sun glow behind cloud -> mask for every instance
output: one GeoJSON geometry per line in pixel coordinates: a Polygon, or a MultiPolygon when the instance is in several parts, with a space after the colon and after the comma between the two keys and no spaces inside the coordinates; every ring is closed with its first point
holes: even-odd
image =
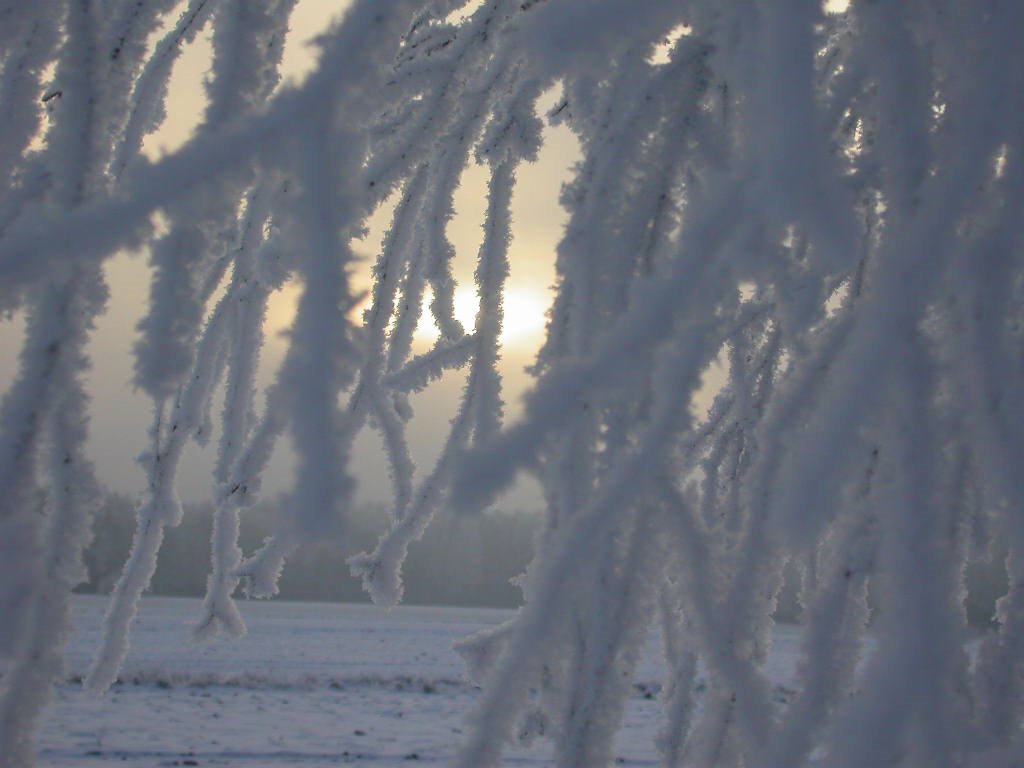
{"type": "MultiPolygon", "coordinates": [[[[514,285],[506,289],[503,302],[504,316],[500,341],[504,347],[537,349],[544,334],[550,297],[533,286],[514,285]]],[[[295,281],[290,281],[269,298],[267,313],[267,325],[268,341],[280,343],[293,323],[302,287],[295,281]]],[[[459,287],[455,293],[455,317],[468,333],[474,328],[479,307],[479,299],[474,287],[459,287]]],[[[428,290],[423,300],[421,315],[416,331],[416,339],[422,343],[433,343],[439,336],[439,331],[433,320],[429,307],[432,296],[428,290]]],[[[350,321],[359,325],[362,311],[368,306],[365,301],[357,305],[350,314],[350,321]]]]}
{"type": "MultiPolygon", "coordinates": [[[[545,328],[547,305],[547,297],[534,288],[517,286],[506,289],[503,302],[504,314],[502,332],[500,338],[502,345],[507,347],[538,346],[545,328]]],[[[474,287],[456,288],[454,300],[454,316],[469,333],[474,328],[479,307],[479,298],[474,287]]],[[[431,342],[438,338],[439,331],[430,313],[429,305],[432,297],[429,293],[424,297],[421,317],[415,333],[420,341],[431,342]]]]}

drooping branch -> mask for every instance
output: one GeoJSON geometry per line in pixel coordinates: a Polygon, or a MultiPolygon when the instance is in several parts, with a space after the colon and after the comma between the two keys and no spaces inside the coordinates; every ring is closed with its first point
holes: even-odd
{"type": "Polygon", "coordinates": [[[0,104],[7,119],[0,149],[0,309],[24,311],[27,323],[18,371],[0,409],[0,598],[16,629],[0,631],[0,650],[14,661],[0,691],[0,753],[16,768],[31,765],[30,731],[58,670],[67,607],[94,501],[86,450],[85,373],[89,331],[105,300],[101,266],[119,248],[144,245],[153,265],[152,293],[136,350],[136,383],[155,403],[134,551],[117,588],[90,684],[102,689],[115,679],[137,603],[151,576],[165,527],[178,521],[177,466],[188,445],[218,435],[211,579],[197,634],[244,630],[232,593],[272,596],[285,561],[297,547],[324,536],[344,541],[355,478],[349,459],[362,429],[380,432],[392,481],[393,517],[376,550],[349,561],[378,601],[398,601],[404,555],[443,504],[475,514],[524,470],[541,481],[547,504],[544,533],[523,583],[525,606],[512,622],[463,646],[485,688],[460,765],[491,766],[515,737],[550,736],[559,766],[608,763],[639,645],[659,616],[667,653],[663,765],[698,765],[921,764],[1015,754],[1021,747],[1024,529],[1020,521],[1024,263],[1019,223],[1024,199],[1024,61],[1017,38],[1024,10],[1012,1],[974,7],[853,3],[837,14],[813,0],[766,2],[519,0],[356,0],[321,40],[319,64],[304,84],[278,87],[278,64],[294,1],[192,0],[176,21],[165,17],[175,2],[51,2],[0,4],[0,104]],[[555,295],[522,420],[505,423],[500,343],[517,168],[535,159],[546,135],[537,103],[553,87],[562,94],[547,118],[573,132],[583,154],[560,198],[569,220],[557,253],[555,295]],[[139,155],[144,138],[163,120],[169,76],[184,47],[205,29],[215,42],[205,115],[192,140],[157,162],[139,155]],[[455,318],[455,248],[448,236],[459,182],[473,161],[487,166],[489,197],[475,279],[479,306],[472,330],[455,318]],[[1011,586],[973,667],[965,658],[964,565],[997,538],[1006,543],[1011,586]],[[777,706],[764,672],[785,565],[803,572],[804,638],[796,690],[777,706]],[[287,433],[296,445],[296,482],[273,538],[247,558],[237,543],[241,512],[255,500],[276,443],[287,433]],[[467,378],[435,465],[417,469],[409,451],[416,392],[454,372],[467,378]],[[280,372],[263,394],[255,386],[269,295],[291,279],[301,294],[280,372]],[[386,201],[396,201],[359,318],[353,240],[386,201]],[[440,333],[430,348],[417,347],[416,328],[429,320],[440,333]],[[864,661],[869,619],[878,645],[864,661]],[[215,420],[214,396],[223,381],[224,404],[215,420]]]}

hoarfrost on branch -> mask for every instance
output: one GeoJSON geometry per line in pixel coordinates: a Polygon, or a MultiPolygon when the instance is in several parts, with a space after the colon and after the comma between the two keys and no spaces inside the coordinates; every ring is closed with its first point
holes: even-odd
{"type": "Polygon", "coordinates": [[[18,372],[0,408],[0,651],[9,660],[0,691],[0,765],[31,766],[34,725],[61,670],[69,590],[79,581],[97,490],[86,447],[88,336],[107,299],[102,266],[118,249],[146,246],[154,274],[147,316],[139,327],[134,384],[153,400],[145,492],[131,555],[111,600],[104,638],[86,684],[105,690],[123,660],[138,599],[151,578],[164,529],[181,520],[175,475],[185,446],[206,440],[219,408],[211,576],[196,635],[245,632],[232,595],[271,596],[288,555],[306,541],[345,536],[352,442],[363,428],[380,431],[393,481],[392,523],[375,549],[349,561],[377,603],[400,601],[402,558],[442,505],[477,514],[521,471],[535,475],[546,493],[546,522],[514,621],[461,647],[484,689],[457,766],[495,766],[509,741],[544,734],[560,767],[608,765],[640,646],[652,625],[660,625],[667,662],[661,754],[664,766],[1004,765],[1024,755],[1024,486],[1024,274],[1020,225],[1024,192],[1024,4],[1011,0],[976,3],[853,3],[830,11],[814,0],[532,0],[355,0],[323,38],[317,70],[300,85],[279,84],[278,68],[294,0],[0,1],[0,175],[0,310],[27,318],[18,372]],[[568,126],[583,151],[561,198],[569,219],[557,255],[555,296],[523,418],[506,423],[498,363],[516,169],[536,158],[547,122],[568,126]],[[191,141],[158,161],[141,154],[142,140],[163,122],[168,79],[182,48],[207,28],[215,46],[204,116],[191,141]],[[474,162],[489,168],[487,209],[475,277],[480,306],[471,329],[454,317],[453,247],[445,233],[461,172],[474,162]],[[799,569],[805,629],[798,688],[784,707],[773,702],[763,669],[785,565],[799,569]],[[239,518],[254,501],[275,442],[288,432],[298,453],[289,517],[256,553],[238,547],[239,518]],[[468,382],[435,465],[416,469],[407,446],[411,395],[450,370],[464,370],[468,382]],[[1006,548],[1010,588],[972,662],[963,605],[965,563],[998,541],[1006,548]],[[255,385],[269,296],[290,279],[303,289],[277,381],[262,394],[255,385]],[[354,316],[352,240],[386,199],[396,200],[362,319],[354,316]],[[706,415],[690,407],[706,369],[723,360],[726,380],[706,415]],[[414,354],[413,335],[426,297],[439,335],[429,352],[414,354]],[[873,653],[865,654],[869,587],[877,596],[873,653]],[[548,115],[537,116],[538,99],[554,88],[562,95],[548,115]],[[699,661],[709,678],[699,702],[692,685],[699,661]]]}

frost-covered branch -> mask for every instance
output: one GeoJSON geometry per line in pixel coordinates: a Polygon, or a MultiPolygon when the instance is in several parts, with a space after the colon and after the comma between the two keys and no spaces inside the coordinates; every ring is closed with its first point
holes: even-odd
{"type": "Polygon", "coordinates": [[[650,625],[660,619],[667,654],[661,758],[667,766],[1009,764],[1021,755],[1024,529],[1020,522],[1024,449],[1024,242],[1024,65],[1021,3],[884,4],[855,1],[835,12],[812,0],[717,2],[660,0],[355,0],[321,40],[318,67],[302,84],[278,86],[280,58],[294,1],[77,2],[0,3],[0,178],[0,309],[27,319],[17,372],[0,408],[0,606],[0,653],[11,659],[0,689],[0,766],[31,766],[31,729],[60,668],[60,647],[94,500],[86,447],[88,335],[106,300],[101,267],[119,248],[145,248],[153,269],[150,300],[136,345],[135,384],[154,401],[136,541],[113,599],[90,685],[101,690],[115,680],[138,599],[150,580],[165,527],[178,521],[177,464],[189,444],[218,436],[211,574],[197,635],[243,632],[233,592],[269,597],[291,552],[314,539],[344,540],[355,477],[349,457],[363,429],[380,432],[392,483],[392,519],[376,550],[349,560],[378,602],[400,599],[402,559],[442,504],[475,514],[525,470],[541,481],[547,506],[544,532],[523,582],[525,604],[513,621],[462,646],[484,690],[459,765],[496,766],[508,741],[550,736],[558,766],[609,763],[639,647],[650,625]],[[506,423],[500,345],[517,169],[538,157],[548,121],[573,132],[582,154],[560,196],[568,221],[557,251],[553,303],[522,419],[506,423]],[[145,138],[165,119],[168,78],[182,51],[205,30],[214,42],[205,115],[190,141],[157,161],[140,154],[145,138]],[[456,249],[448,237],[460,178],[476,162],[488,173],[489,197],[474,282],[479,303],[472,330],[455,318],[456,249]],[[801,572],[804,636],[796,692],[775,703],[763,669],[786,564],[801,572]],[[965,564],[998,540],[1007,547],[1010,588],[971,665],[962,600],[965,564]],[[253,554],[238,547],[239,515],[255,500],[276,442],[287,433],[296,447],[295,485],[274,535],[253,554]],[[416,468],[409,448],[417,391],[455,371],[467,379],[434,465],[416,468]],[[301,295],[280,372],[263,393],[256,380],[270,295],[290,280],[301,295]],[[354,289],[355,245],[372,213],[393,204],[365,298],[354,289]],[[427,319],[440,334],[424,347],[415,331],[427,319]],[[543,93],[559,92],[547,118],[537,115],[543,93]]]}

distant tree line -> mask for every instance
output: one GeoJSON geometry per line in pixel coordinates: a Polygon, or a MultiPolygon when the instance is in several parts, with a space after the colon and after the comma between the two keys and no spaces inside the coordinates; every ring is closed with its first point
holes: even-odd
{"type": "MultiPolygon", "coordinates": [[[[521,593],[512,582],[528,564],[539,519],[535,512],[496,512],[465,518],[449,514],[442,517],[411,550],[407,564],[406,603],[511,607],[520,605],[521,593]]],[[[353,514],[349,548],[328,543],[305,547],[288,561],[280,582],[280,598],[293,600],[369,602],[358,580],[352,577],[344,560],[350,553],[372,545],[386,521],[383,508],[367,504],[353,514]]],[[[168,529],[150,591],[157,595],[203,596],[207,579],[212,515],[208,504],[187,504],[182,525],[168,529]]],[[[135,524],[134,505],[128,496],[111,492],[96,520],[95,536],[85,555],[89,578],[77,591],[88,593],[107,593],[113,588],[128,552],[135,524]]],[[[997,599],[1008,591],[1003,552],[995,552],[986,559],[973,561],[967,566],[965,606],[971,624],[978,627],[991,626],[997,599]]],[[[281,505],[268,501],[252,508],[242,519],[241,544],[248,553],[254,550],[270,535],[281,505]]],[[[775,617],[779,621],[794,622],[800,619],[799,587],[801,580],[801,567],[794,561],[789,565],[775,617]]]]}
{"type": "MultiPolygon", "coordinates": [[[[509,607],[520,604],[521,593],[509,580],[522,573],[531,556],[538,515],[526,512],[494,512],[465,518],[445,514],[410,551],[407,572],[406,603],[509,607]]],[[[330,543],[307,546],[290,557],[279,583],[279,598],[297,600],[361,602],[369,601],[358,580],[352,577],[344,558],[361,549],[373,546],[386,522],[384,509],[369,504],[353,512],[347,546],[330,543]]],[[[187,504],[181,525],[167,529],[150,592],[157,595],[203,596],[209,568],[212,512],[208,504],[187,504]]],[[[112,492],[95,520],[95,536],[85,555],[89,578],[76,591],[90,593],[109,593],[118,579],[130,547],[135,524],[134,505],[130,497],[112,492]]],[[[241,546],[251,553],[270,535],[281,505],[270,501],[253,507],[242,516],[241,546]]]]}

